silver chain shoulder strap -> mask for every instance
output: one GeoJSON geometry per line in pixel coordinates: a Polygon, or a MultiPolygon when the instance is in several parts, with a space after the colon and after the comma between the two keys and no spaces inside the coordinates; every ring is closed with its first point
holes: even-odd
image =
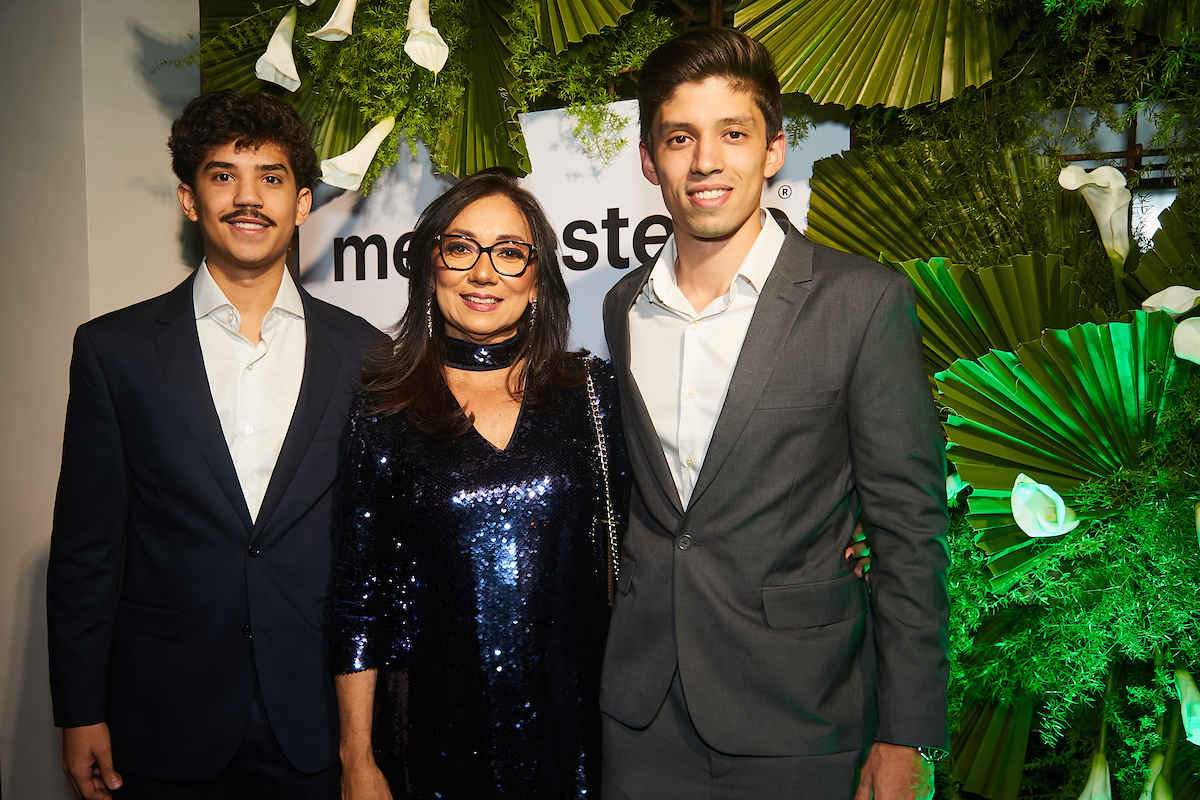
{"type": "Polygon", "coordinates": [[[589,397],[591,413],[597,439],[598,452],[601,469],[605,507],[605,517],[602,521],[607,526],[608,540],[608,593],[610,605],[614,599],[619,567],[619,548],[616,518],[612,506],[606,438],[604,434],[599,400],[592,377],[590,365],[586,365],[587,389],[589,397]]]}

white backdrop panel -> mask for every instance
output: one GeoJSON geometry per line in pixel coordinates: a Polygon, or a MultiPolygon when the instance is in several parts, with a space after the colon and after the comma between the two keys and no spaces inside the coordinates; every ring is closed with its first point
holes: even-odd
{"type": "MultiPolygon", "coordinates": [[[[669,224],[659,191],[642,176],[639,163],[636,101],[614,102],[612,109],[628,120],[624,135],[628,143],[608,165],[588,155],[571,132],[575,122],[562,110],[536,112],[521,117],[533,168],[522,184],[539,198],[558,234],[564,275],[572,297],[572,343],[607,356],[600,317],[603,295],[626,271],[652,258],[665,240],[669,224]]],[[[368,197],[318,185],[316,209],[301,231],[301,269],[303,283],[314,295],[355,312],[383,329],[397,321],[405,306],[407,282],[402,272],[407,239],[422,208],[453,183],[453,177],[435,175],[423,145],[414,159],[404,152],[401,162],[384,174],[368,197]]],[[[849,128],[835,121],[814,124],[806,140],[788,152],[783,169],[764,188],[763,205],[783,210],[797,227],[805,226],[813,161],[849,148],[849,128]]]]}

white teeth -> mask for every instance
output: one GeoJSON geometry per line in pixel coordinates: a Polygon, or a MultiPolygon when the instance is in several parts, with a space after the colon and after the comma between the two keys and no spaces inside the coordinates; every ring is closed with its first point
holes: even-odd
{"type": "Polygon", "coordinates": [[[726,189],[714,189],[712,190],[705,190],[694,193],[694,197],[701,199],[715,199],[730,191],[726,189]]]}
{"type": "Polygon", "coordinates": [[[479,304],[494,304],[498,302],[498,299],[494,298],[484,298],[476,296],[467,296],[466,300],[467,299],[471,302],[479,304]]]}
{"type": "Polygon", "coordinates": [[[249,230],[256,230],[265,228],[267,225],[261,223],[241,222],[234,222],[233,225],[239,228],[249,230]]]}

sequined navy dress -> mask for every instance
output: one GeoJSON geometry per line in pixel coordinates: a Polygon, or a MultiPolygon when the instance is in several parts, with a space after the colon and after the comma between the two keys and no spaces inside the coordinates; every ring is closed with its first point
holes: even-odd
{"type": "MultiPolygon", "coordinates": [[[[334,589],[333,668],[338,674],[378,668],[373,737],[376,757],[397,798],[570,798],[599,796],[599,673],[608,618],[606,528],[597,521],[603,510],[600,466],[586,386],[560,390],[534,414],[523,408],[508,446],[501,451],[473,430],[450,442],[437,443],[419,434],[400,413],[384,417],[370,414],[361,396],[352,415],[350,450],[343,482],[342,545],[334,589]]],[[[603,361],[589,360],[601,407],[618,513],[622,517],[629,491],[612,371],[603,361]]]]}

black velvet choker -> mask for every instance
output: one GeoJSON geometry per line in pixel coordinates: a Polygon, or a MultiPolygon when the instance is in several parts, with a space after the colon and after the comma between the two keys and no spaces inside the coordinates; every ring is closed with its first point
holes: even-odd
{"type": "Polygon", "coordinates": [[[493,344],[475,344],[447,336],[444,337],[445,353],[444,363],[446,367],[471,371],[487,371],[506,368],[512,365],[524,349],[524,342],[518,334],[507,340],[493,344]]]}

